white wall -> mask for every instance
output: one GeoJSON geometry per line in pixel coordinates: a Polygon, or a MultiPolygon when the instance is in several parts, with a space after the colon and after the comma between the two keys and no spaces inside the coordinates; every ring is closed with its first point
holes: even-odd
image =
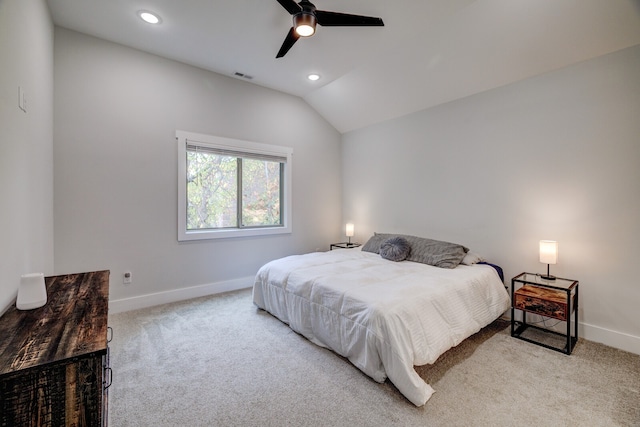
{"type": "Polygon", "coordinates": [[[359,240],[365,241],[373,231],[415,234],[464,244],[504,267],[507,279],[523,271],[542,272],[547,268],[538,262],[538,240],[550,239],[559,241],[559,263],[551,268],[553,275],[580,280],[580,323],[586,337],[640,354],[640,285],[637,268],[640,257],[640,74],[640,45],[560,70],[346,134],[343,138],[344,220],[355,221],[359,240]]]}
{"type": "Polygon", "coordinates": [[[55,119],[54,131],[55,187],[55,270],[59,273],[111,269],[110,296],[114,310],[146,305],[227,288],[206,286],[220,283],[249,287],[259,267],[266,261],[289,254],[328,249],[329,243],[340,237],[341,215],[340,135],[301,99],[61,28],[55,28],[55,119]],[[293,233],[289,235],[181,243],[177,242],[177,156],[176,129],[265,143],[293,147],[293,233]],[[124,270],[133,271],[133,284],[126,286],[121,283],[124,270]],[[132,304],[124,304],[128,298],[146,296],[132,304]],[[188,288],[205,285],[194,293],[188,288]]]}
{"type": "Polygon", "coordinates": [[[22,274],[33,272],[53,273],[53,156],[52,152],[53,132],[53,26],[45,0],[1,0],[0,6],[0,223],[3,232],[0,241],[0,313],[14,302],[22,274]],[[18,86],[23,88],[26,101],[26,113],[18,108],[18,86]]]}

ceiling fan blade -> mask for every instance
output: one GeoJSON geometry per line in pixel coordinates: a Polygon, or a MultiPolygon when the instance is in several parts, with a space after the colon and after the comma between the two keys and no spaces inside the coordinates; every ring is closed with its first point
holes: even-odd
{"type": "Polygon", "coordinates": [[[276,0],[292,15],[293,15],[302,11],[302,9],[295,1],[291,0],[276,0]]]}
{"type": "Polygon", "coordinates": [[[348,14],[320,10],[316,10],[315,13],[317,19],[317,23],[323,26],[385,26],[381,18],[348,14]]]}
{"type": "Polygon", "coordinates": [[[296,42],[299,38],[298,34],[295,31],[293,27],[292,27],[286,37],[276,57],[277,58],[283,57],[290,49],[296,42]]]}

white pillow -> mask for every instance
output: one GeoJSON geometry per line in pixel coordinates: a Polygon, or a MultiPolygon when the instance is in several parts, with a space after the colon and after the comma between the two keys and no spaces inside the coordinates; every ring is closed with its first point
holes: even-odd
{"type": "Polygon", "coordinates": [[[465,256],[462,260],[461,263],[467,265],[472,265],[485,260],[481,257],[481,256],[476,253],[469,251],[468,251],[465,256]]]}

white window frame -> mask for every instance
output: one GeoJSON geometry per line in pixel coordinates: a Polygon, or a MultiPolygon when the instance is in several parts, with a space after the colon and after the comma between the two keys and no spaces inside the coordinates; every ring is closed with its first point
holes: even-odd
{"type": "Polygon", "coordinates": [[[187,241],[211,239],[257,236],[283,234],[288,234],[292,232],[291,174],[293,149],[289,147],[265,144],[190,132],[176,129],[176,138],[178,142],[178,241],[187,241]],[[283,210],[281,226],[249,228],[231,228],[219,229],[187,230],[187,144],[222,149],[251,154],[286,157],[284,168],[283,199],[281,205],[283,210]]]}

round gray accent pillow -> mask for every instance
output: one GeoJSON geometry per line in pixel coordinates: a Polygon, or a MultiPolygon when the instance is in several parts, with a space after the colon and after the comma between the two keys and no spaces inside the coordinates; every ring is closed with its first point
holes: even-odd
{"type": "Polygon", "coordinates": [[[409,243],[405,238],[401,237],[392,237],[383,242],[380,246],[380,250],[379,252],[382,258],[389,260],[398,262],[406,259],[412,249],[409,243]]]}

